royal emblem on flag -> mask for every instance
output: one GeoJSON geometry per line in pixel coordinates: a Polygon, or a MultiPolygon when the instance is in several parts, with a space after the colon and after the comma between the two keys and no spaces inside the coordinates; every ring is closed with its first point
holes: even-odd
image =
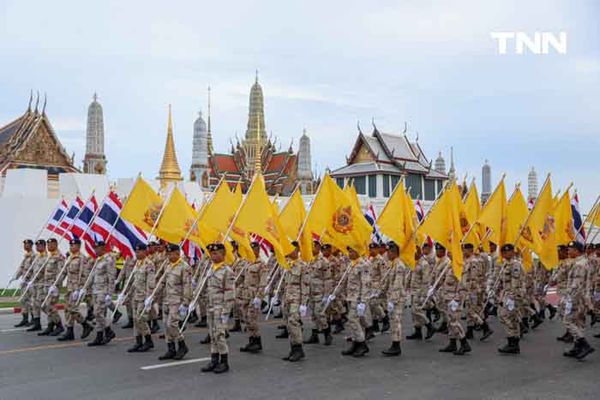
{"type": "Polygon", "coordinates": [[[353,221],[352,210],[350,206],[346,207],[339,207],[333,215],[333,227],[336,231],[340,233],[345,234],[349,232],[353,229],[353,221]]]}
{"type": "Polygon", "coordinates": [[[154,226],[157,221],[160,214],[160,212],[162,208],[162,203],[154,203],[145,211],[144,216],[144,222],[145,222],[150,226],[154,226]]]}
{"type": "Polygon", "coordinates": [[[554,217],[550,215],[546,215],[546,218],[544,224],[543,231],[541,232],[541,236],[543,240],[546,240],[551,234],[555,232],[555,221],[554,217]]]}

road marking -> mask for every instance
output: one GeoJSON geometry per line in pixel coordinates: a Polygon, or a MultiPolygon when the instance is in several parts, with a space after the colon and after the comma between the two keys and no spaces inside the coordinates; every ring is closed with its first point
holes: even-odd
{"type": "Polygon", "coordinates": [[[29,328],[25,327],[23,328],[16,328],[6,329],[0,330],[0,333],[8,333],[13,332],[24,331],[29,328]]]}
{"type": "Polygon", "coordinates": [[[176,366],[194,363],[205,361],[207,361],[211,359],[210,357],[206,357],[204,358],[191,359],[187,360],[179,361],[153,365],[140,367],[141,370],[152,370],[156,369],[176,366]]]}

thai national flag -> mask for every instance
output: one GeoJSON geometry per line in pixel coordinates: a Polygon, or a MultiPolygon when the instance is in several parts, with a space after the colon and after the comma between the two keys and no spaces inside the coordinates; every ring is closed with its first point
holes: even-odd
{"type": "Polygon", "coordinates": [[[578,194],[575,191],[575,193],[571,200],[571,207],[574,225],[574,229],[576,236],[576,240],[582,243],[585,243],[586,237],[585,228],[582,226],[583,222],[580,211],[578,194]]]}
{"type": "Polygon", "coordinates": [[[419,199],[417,199],[415,203],[415,209],[418,220],[418,222],[421,222],[423,219],[425,215],[425,213],[421,203],[419,199]]]}
{"type": "Polygon", "coordinates": [[[262,236],[252,233],[250,235],[250,240],[258,242],[260,244],[261,252],[266,258],[270,257],[270,256],[274,251],[274,250],[270,242],[262,237],[262,236]]]}
{"type": "Polygon", "coordinates": [[[75,220],[80,212],[80,210],[84,207],[85,203],[79,196],[77,196],[72,202],[67,213],[60,224],[60,228],[64,230],[63,236],[68,240],[72,239],[71,229],[73,226],[75,220]]]}
{"type": "Polygon", "coordinates": [[[134,249],[136,245],[142,243],[147,244],[147,236],[142,230],[127,222],[120,218],[119,215],[122,208],[122,204],[116,193],[112,192],[106,197],[98,214],[92,224],[92,230],[95,235],[95,240],[102,239],[109,245],[117,246],[123,257],[134,257],[134,249]]]}
{"type": "Polygon", "coordinates": [[[380,231],[376,223],[377,219],[377,216],[373,207],[370,203],[364,215],[366,219],[373,228],[373,231],[371,236],[371,240],[382,245],[383,241],[383,236],[380,231]]]}
{"type": "Polygon", "coordinates": [[[51,231],[61,236],[65,234],[64,230],[60,228],[60,224],[63,218],[66,214],[68,209],[68,204],[63,198],[58,205],[48,223],[46,228],[51,231]]]}
{"type": "Polygon", "coordinates": [[[91,256],[95,256],[95,253],[93,249],[95,241],[91,231],[91,225],[95,214],[98,209],[98,205],[95,196],[92,195],[81,211],[78,217],[74,222],[71,231],[73,235],[83,240],[87,253],[91,256]]]}
{"type": "MultiPolygon", "coordinates": [[[[187,239],[182,243],[182,249],[184,254],[191,264],[197,263],[202,257],[202,249],[194,242],[187,239]]],[[[196,210],[195,204],[192,204],[192,209],[196,210]]]]}

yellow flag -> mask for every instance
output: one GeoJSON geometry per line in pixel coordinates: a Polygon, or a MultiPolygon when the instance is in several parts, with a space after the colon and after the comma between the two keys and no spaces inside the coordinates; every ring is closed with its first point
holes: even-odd
{"type": "Polygon", "coordinates": [[[598,203],[595,207],[590,210],[589,217],[590,224],[600,227],[600,203],[598,203]]]}
{"type": "MultiPolygon", "coordinates": [[[[165,206],[161,217],[156,227],[155,232],[157,236],[169,242],[178,244],[183,241],[188,232],[194,225],[194,223],[197,219],[197,213],[187,202],[184,196],[178,188],[174,188],[168,202],[165,206]]],[[[190,239],[197,242],[199,241],[197,225],[190,234],[190,239]]]]}
{"type": "Polygon", "coordinates": [[[475,183],[472,182],[464,202],[464,206],[466,218],[470,226],[473,226],[469,234],[465,239],[465,242],[471,243],[476,247],[478,247],[482,236],[485,232],[485,229],[478,224],[476,222],[481,212],[481,205],[477,189],[475,183]]]}
{"type": "Polygon", "coordinates": [[[233,193],[236,199],[241,203],[243,196],[243,192],[242,187],[240,182],[238,180],[234,193],[233,193]]]}
{"type": "Polygon", "coordinates": [[[252,233],[259,236],[271,244],[274,250],[278,263],[283,267],[287,268],[288,264],[286,260],[286,255],[293,251],[293,247],[285,232],[279,220],[277,213],[274,212],[272,204],[269,200],[265,187],[263,175],[259,174],[255,177],[255,181],[250,189],[234,223],[232,230],[237,232],[241,236],[247,237],[252,233]]]}
{"type": "Polygon", "coordinates": [[[500,246],[505,243],[504,235],[505,235],[503,225],[506,219],[506,211],[507,207],[506,192],[504,181],[504,179],[502,179],[486,203],[477,221],[480,225],[490,229],[492,233],[488,236],[490,240],[500,246]]]}
{"type": "Polygon", "coordinates": [[[356,191],[355,187],[353,183],[348,183],[344,188],[344,193],[353,201],[355,206],[358,210],[362,210],[362,207],[356,191]]]}
{"type": "Polygon", "coordinates": [[[414,269],[415,263],[416,242],[414,233],[416,216],[416,212],[413,204],[405,189],[404,181],[402,180],[396,187],[394,191],[386,203],[377,220],[377,225],[380,231],[396,243],[401,248],[401,258],[404,263],[414,269]]]}
{"type": "Polygon", "coordinates": [[[303,200],[299,189],[296,189],[289,199],[288,201],[279,215],[279,219],[283,227],[288,238],[292,240],[297,240],[299,232],[306,217],[306,212],[303,200]]]}
{"type": "Polygon", "coordinates": [[[566,190],[559,200],[554,211],[556,226],[556,244],[558,245],[562,244],[566,245],[575,238],[573,215],[571,207],[571,201],[569,191],[566,190]]]}
{"type": "Polygon", "coordinates": [[[153,228],[157,222],[163,206],[163,201],[161,198],[143,178],[139,177],[131,191],[121,211],[120,217],[147,232],[152,232],[153,228]]]}
{"type": "Polygon", "coordinates": [[[520,248],[524,247],[519,245],[519,244],[515,242],[521,228],[525,222],[529,213],[528,207],[519,185],[515,189],[507,205],[505,231],[504,243],[508,243],[513,244],[520,248]]]}

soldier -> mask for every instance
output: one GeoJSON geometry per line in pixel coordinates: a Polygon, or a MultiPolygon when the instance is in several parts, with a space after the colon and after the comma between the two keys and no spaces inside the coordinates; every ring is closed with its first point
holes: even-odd
{"type": "MultiPolygon", "coordinates": [[[[154,249],[153,262],[157,271],[155,275],[156,281],[158,282],[165,272],[168,264],[168,259],[165,242],[161,240],[154,242],[154,249]]],[[[168,307],[164,307],[163,298],[163,290],[158,290],[155,296],[153,305],[150,310],[151,329],[151,333],[155,333],[160,330],[160,326],[158,322],[162,314],[168,312],[168,307]]],[[[162,315],[164,320],[166,320],[166,316],[162,315]]]]}
{"type": "Polygon", "coordinates": [[[57,277],[66,260],[58,250],[58,241],[54,238],[50,238],[47,242],[49,256],[48,260],[45,264],[44,271],[39,273],[44,275],[42,279],[43,285],[43,290],[37,290],[38,300],[42,306],[42,311],[47,314],[48,323],[47,328],[38,334],[38,336],[57,336],[64,331],[64,328],[59,314],[56,305],[59,299],[59,290],[57,286],[57,277]]]}
{"type": "Polygon", "coordinates": [[[521,263],[515,255],[515,249],[513,244],[504,244],[501,248],[501,253],[503,261],[498,271],[499,280],[497,289],[499,293],[500,306],[498,313],[499,319],[505,330],[507,335],[507,344],[497,350],[504,354],[520,354],[520,348],[519,344],[520,338],[520,318],[519,307],[523,300],[524,271],[521,263]]]}
{"type": "MultiPolygon", "coordinates": [[[[591,278],[591,284],[592,298],[594,309],[594,313],[595,317],[593,322],[598,322],[600,315],[600,243],[596,243],[594,246],[594,254],[589,257],[595,267],[594,272],[591,278]]],[[[596,338],[600,338],[600,333],[593,336],[596,338]]]]}
{"type": "Polygon", "coordinates": [[[348,304],[348,324],[351,331],[351,335],[352,345],[346,350],[342,351],[342,355],[357,357],[362,357],[370,350],[366,344],[366,330],[370,328],[371,319],[370,310],[367,305],[369,295],[371,291],[370,282],[370,274],[368,262],[363,258],[359,254],[354,248],[348,247],[348,251],[350,268],[341,286],[345,289],[345,297],[348,304]]]}
{"type": "Polygon", "coordinates": [[[108,344],[116,335],[107,320],[107,308],[112,302],[112,297],[116,272],[115,267],[115,261],[110,252],[107,252],[105,241],[97,241],[94,248],[97,258],[95,262],[95,268],[91,280],[91,290],[93,297],[94,316],[96,321],[96,338],[91,342],[87,346],[99,346],[108,344]]]}
{"type": "Polygon", "coordinates": [[[225,263],[225,246],[221,243],[212,243],[207,246],[212,263],[211,269],[208,273],[207,284],[207,299],[208,303],[207,312],[207,318],[211,342],[210,346],[211,356],[211,360],[206,366],[201,369],[202,372],[213,372],[219,374],[229,371],[228,354],[229,354],[226,333],[230,315],[235,299],[235,277],[230,266],[225,263]]]}
{"type": "Polygon", "coordinates": [[[465,300],[467,326],[466,339],[474,339],[473,333],[476,326],[480,326],[483,330],[483,334],[480,340],[482,341],[486,339],[493,333],[486,321],[482,319],[483,303],[483,297],[482,276],[484,276],[482,259],[474,254],[474,245],[471,243],[464,243],[462,247],[464,264],[463,266],[462,283],[466,291],[467,298],[465,300]]]}
{"type": "Polygon", "coordinates": [[[138,352],[146,352],[154,347],[149,325],[149,317],[148,308],[152,305],[150,300],[147,304],[146,299],[151,298],[156,282],[155,271],[155,267],[147,253],[147,246],[144,244],[137,244],[135,250],[135,264],[130,272],[132,276],[133,281],[127,297],[131,299],[132,305],[132,314],[128,314],[134,318],[134,333],[136,341],[134,346],[127,350],[129,353],[138,352]]]}
{"type": "Polygon", "coordinates": [[[40,321],[41,311],[41,302],[44,300],[39,300],[38,291],[43,291],[42,279],[43,273],[41,270],[47,260],[48,256],[46,249],[46,240],[40,239],[35,242],[37,254],[32,262],[30,281],[27,282],[27,286],[24,293],[30,296],[33,323],[31,327],[26,330],[29,332],[40,331],[42,330],[40,321]]]}
{"type": "Polygon", "coordinates": [[[446,254],[446,249],[439,243],[435,245],[438,250],[438,256],[441,256],[443,268],[440,273],[442,274],[441,284],[439,292],[439,297],[443,305],[440,311],[445,312],[448,320],[448,332],[449,344],[438,351],[442,352],[451,352],[455,355],[464,355],[472,350],[467,340],[464,329],[461,323],[462,308],[466,295],[466,291],[464,286],[461,281],[456,276],[452,268],[451,260],[446,254]],[[457,347],[457,340],[460,341],[460,347],[457,347]]]}
{"type": "Polygon", "coordinates": [[[383,284],[384,290],[388,301],[387,306],[388,315],[390,316],[391,334],[392,343],[389,349],[382,351],[385,356],[398,356],[401,354],[402,320],[406,295],[406,281],[409,270],[399,258],[399,247],[395,242],[391,241],[387,244],[388,252],[388,257],[391,263],[391,269],[383,284]]]}
{"type": "Polygon", "coordinates": [[[433,274],[431,275],[430,286],[435,291],[432,297],[436,305],[436,309],[440,316],[441,322],[439,326],[436,330],[437,333],[448,334],[448,314],[447,305],[444,299],[442,290],[437,290],[434,286],[435,282],[438,282],[438,288],[443,279],[443,272],[449,270],[450,260],[447,256],[445,247],[438,243],[435,244],[436,256],[435,264],[433,268],[433,274]]]}
{"type": "Polygon", "coordinates": [[[570,332],[575,341],[573,348],[564,352],[564,356],[582,359],[594,351],[585,338],[586,307],[590,304],[591,300],[588,296],[589,282],[589,269],[587,260],[584,254],[584,244],[573,241],[568,244],[568,254],[572,262],[571,268],[569,270],[567,288],[567,295],[565,305],[565,313],[563,321],[566,329],[570,332]]]}
{"type": "Polygon", "coordinates": [[[309,264],[304,272],[304,278],[308,287],[308,297],[306,300],[308,306],[312,311],[312,322],[313,326],[311,335],[308,339],[304,341],[304,344],[319,344],[318,332],[323,332],[325,341],[324,344],[327,346],[331,345],[333,339],[324,309],[326,302],[327,296],[333,289],[331,271],[328,264],[321,255],[321,245],[319,241],[313,241],[313,256],[316,258],[309,264]]]}
{"type": "Polygon", "coordinates": [[[487,299],[484,311],[485,320],[490,315],[497,315],[497,307],[498,301],[495,290],[499,279],[498,273],[499,271],[497,245],[493,242],[489,241],[490,252],[488,255],[488,267],[486,270],[486,289],[487,299]]]}
{"type": "MultiPolygon", "coordinates": [[[[326,243],[321,246],[323,257],[323,261],[328,263],[328,267],[331,272],[332,284],[336,286],[343,274],[342,268],[343,268],[340,257],[339,250],[335,249],[335,254],[331,245],[326,243]]],[[[336,334],[341,333],[344,329],[343,312],[344,308],[343,301],[343,296],[341,293],[333,300],[327,309],[327,314],[331,323],[335,326],[333,333],[336,334]]]]}
{"type": "MultiPolygon", "coordinates": [[[[135,265],[136,265],[136,257],[126,257],[124,261],[123,266],[116,280],[115,285],[115,292],[118,292],[117,287],[122,286],[121,291],[126,290],[125,286],[127,283],[135,265]]],[[[120,328],[124,329],[130,329],[134,327],[134,309],[132,306],[131,296],[127,295],[123,300],[122,303],[125,307],[127,312],[128,322],[120,328]]],[[[117,313],[115,313],[115,319],[119,319],[117,317],[117,313]]]]}
{"type": "MultiPolygon", "coordinates": [[[[559,245],[557,249],[559,262],[557,267],[554,270],[550,279],[549,285],[556,287],[559,298],[558,311],[559,317],[564,318],[564,307],[567,295],[567,289],[568,273],[570,268],[571,260],[568,258],[567,245],[559,245]]],[[[566,343],[570,343],[573,342],[573,338],[567,329],[563,335],[556,338],[558,341],[562,341],[566,343]]]]}
{"type": "MultiPolygon", "coordinates": [[[[381,246],[375,242],[371,242],[369,245],[369,260],[371,268],[370,274],[371,276],[371,287],[376,290],[381,287],[383,277],[387,270],[385,255],[380,254],[380,248],[385,246],[381,246]]],[[[382,296],[378,295],[369,299],[369,305],[373,320],[372,321],[372,328],[371,332],[380,332],[379,324],[380,320],[383,323],[386,316],[382,302],[382,296]]]]}
{"type": "Polygon", "coordinates": [[[538,261],[533,261],[533,293],[531,306],[535,314],[532,317],[533,323],[531,327],[533,330],[542,323],[545,318],[545,311],[547,307],[545,296],[545,289],[547,286],[549,278],[548,272],[542,263],[538,261]]]}
{"type": "Polygon", "coordinates": [[[260,251],[260,244],[252,241],[251,246],[256,258],[255,262],[248,265],[244,274],[242,311],[244,316],[249,337],[249,343],[240,349],[241,352],[257,353],[262,351],[262,344],[258,322],[262,303],[262,294],[267,283],[266,281],[268,272],[267,267],[259,257],[260,251]]]}
{"type": "Polygon", "coordinates": [[[243,289],[244,275],[249,262],[241,258],[239,254],[239,250],[237,242],[231,241],[235,256],[235,260],[231,267],[234,274],[236,287],[235,296],[235,300],[232,312],[234,320],[234,326],[228,331],[233,332],[242,332],[242,321],[244,314],[242,310],[243,296],[243,289]],[[242,281],[242,284],[237,284],[242,281]]]}
{"type": "Polygon", "coordinates": [[[309,293],[305,280],[303,278],[304,271],[307,267],[306,263],[299,259],[299,242],[293,241],[294,250],[288,255],[289,263],[289,269],[284,272],[285,288],[283,303],[286,310],[287,320],[287,330],[289,337],[291,349],[289,355],[282,360],[293,362],[299,361],[305,357],[302,345],[303,342],[302,337],[301,314],[306,312],[306,306],[304,305],[309,293]]]}
{"type": "Polygon", "coordinates": [[[430,260],[432,252],[431,245],[427,242],[422,245],[422,250],[417,249],[417,255],[415,256],[417,261],[415,268],[410,274],[409,286],[411,295],[411,314],[414,327],[414,333],[405,337],[409,340],[423,340],[422,327],[425,326],[427,330],[425,339],[430,339],[435,333],[431,320],[424,308],[426,305],[424,304],[427,294],[428,286],[430,282],[430,277],[432,270],[430,260]]]}
{"type": "MultiPolygon", "coordinates": [[[[35,255],[32,250],[33,246],[33,242],[30,238],[23,241],[24,256],[16,272],[15,278],[19,283],[21,290],[24,290],[32,276],[30,268],[35,257],[35,255]]],[[[29,314],[33,319],[31,304],[31,291],[27,291],[23,293],[23,297],[21,300],[21,307],[22,321],[13,326],[17,328],[31,325],[29,321],[29,314]]]]}
{"type": "Polygon", "coordinates": [[[79,311],[78,303],[79,297],[78,289],[82,286],[86,278],[84,268],[85,257],[80,253],[81,245],[81,240],[77,238],[70,240],[69,257],[68,261],[57,281],[62,282],[67,278],[66,286],[67,292],[65,296],[65,308],[66,330],[65,334],[58,339],[58,341],[71,341],[75,339],[74,334],[74,325],[76,321],[81,324],[83,328],[81,339],[85,339],[93,331],[93,327],[87,323],[79,311]]]}

